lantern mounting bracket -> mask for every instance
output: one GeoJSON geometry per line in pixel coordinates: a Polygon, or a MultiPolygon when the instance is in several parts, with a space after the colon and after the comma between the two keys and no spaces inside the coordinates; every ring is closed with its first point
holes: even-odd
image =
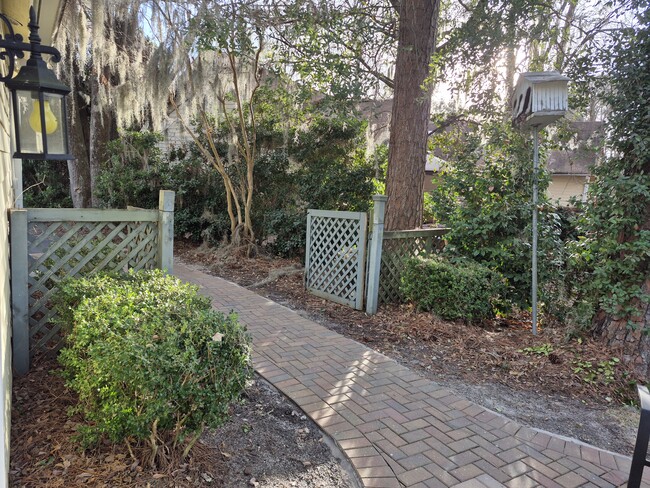
{"type": "Polygon", "coordinates": [[[0,36],[0,60],[8,60],[8,70],[5,76],[0,75],[0,82],[7,82],[11,80],[14,75],[16,59],[23,59],[25,51],[31,53],[32,58],[41,59],[43,54],[51,56],[51,60],[58,63],[61,59],[60,52],[54,47],[41,44],[41,39],[38,33],[39,26],[37,22],[35,10],[32,5],[30,8],[30,20],[28,27],[30,32],[29,39],[30,43],[24,42],[22,35],[14,32],[12,23],[6,15],[0,13],[0,18],[6,27],[7,33],[4,37],[0,36]]]}

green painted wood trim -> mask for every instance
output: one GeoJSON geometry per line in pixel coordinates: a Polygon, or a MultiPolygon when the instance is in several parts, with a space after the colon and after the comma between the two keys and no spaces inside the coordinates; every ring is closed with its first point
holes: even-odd
{"type": "Polygon", "coordinates": [[[170,274],[173,274],[173,255],[174,233],[174,206],[175,192],[168,190],[161,190],[159,194],[158,227],[159,236],[158,237],[158,267],[170,274]]]}
{"type": "Polygon", "coordinates": [[[126,210],[104,209],[39,209],[31,208],[27,209],[28,215],[28,220],[32,222],[56,222],[63,221],[86,222],[133,222],[150,221],[154,222],[158,220],[158,210],[126,210]]]}
{"type": "Polygon", "coordinates": [[[378,306],[380,272],[381,268],[381,261],[384,230],[384,224],[385,208],[387,197],[382,195],[375,195],[373,198],[374,204],[372,214],[372,220],[371,235],[368,242],[369,253],[368,266],[368,281],[366,293],[366,313],[370,315],[376,314],[378,306]]]}
{"type": "Polygon", "coordinates": [[[356,291],[356,298],[355,309],[359,310],[363,310],[365,291],[366,256],[367,242],[367,213],[361,213],[359,221],[359,234],[357,244],[357,268],[356,291]]]}
{"type": "Polygon", "coordinates": [[[360,212],[338,211],[322,210],[312,209],[308,209],[308,216],[332,218],[343,219],[354,219],[358,220],[363,217],[367,217],[365,212],[360,212]]]}
{"type": "Polygon", "coordinates": [[[19,375],[23,375],[28,372],[30,363],[29,344],[28,263],[28,225],[27,210],[13,208],[10,212],[11,292],[12,316],[12,334],[13,364],[14,371],[19,375]]]}

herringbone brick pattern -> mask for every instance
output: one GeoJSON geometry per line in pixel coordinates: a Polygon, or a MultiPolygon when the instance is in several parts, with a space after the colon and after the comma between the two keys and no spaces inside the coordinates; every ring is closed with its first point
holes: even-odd
{"type": "Polygon", "coordinates": [[[376,488],[425,487],[491,488],[505,486],[509,488],[546,487],[613,487],[626,485],[630,464],[629,458],[523,426],[456,395],[381,354],[315,323],[284,307],[239,286],[182,264],[175,264],[175,275],[200,285],[203,293],[212,298],[214,307],[225,312],[235,311],[253,336],[255,370],[303,409],[338,445],[351,461],[363,486],[376,488]]]}

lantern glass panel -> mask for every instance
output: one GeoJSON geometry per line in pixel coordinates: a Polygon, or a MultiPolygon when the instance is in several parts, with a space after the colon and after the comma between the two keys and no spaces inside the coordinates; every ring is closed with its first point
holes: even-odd
{"type": "Polygon", "coordinates": [[[18,150],[23,153],[27,153],[42,154],[44,151],[42,138],[40,133],[37,134],[30,126],[30,121],[34,106],[34,101],[38,101],[38,92],[16,90],[16,103],[14,107],[16,114],[16,129],[18,141],[18,150]]]}
{"type": "MultiPolygon", "coordinates": [[[[65,155],[68,151],[66,136],[67,132],[66,127],[66,119],[64,109],[64,96],[56,94],[44,94],[44,103],[46,124],[45,122],[48,153],[65,155]]],[[[41,128],[40,122],[36,128],[41,128]]]]}
{"type": "Polygon", "coordinates": [[[18,149],[21,153],[38,155],[43,154],[47,151],[46,159],[55,159],[57,155],[65,156],[68,151],[66,136],[66,120],[64,108],[64,95],[30,91],[16,90],[16,111],[17,135],[19,143],[18,149]]]}

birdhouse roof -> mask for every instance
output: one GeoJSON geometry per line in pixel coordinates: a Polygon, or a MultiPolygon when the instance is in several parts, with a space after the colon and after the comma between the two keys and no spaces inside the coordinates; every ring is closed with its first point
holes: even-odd
{"type": "Polygon", "coordinates": [[[570,78],[563,75],[556,71],[549,71],[547,72],[527,72],[520,74],[520,77],[518,81],[518,84],[525,80],[529,83],[533,84],[549,82],[562,81],[570,82],[570,78]]]}

